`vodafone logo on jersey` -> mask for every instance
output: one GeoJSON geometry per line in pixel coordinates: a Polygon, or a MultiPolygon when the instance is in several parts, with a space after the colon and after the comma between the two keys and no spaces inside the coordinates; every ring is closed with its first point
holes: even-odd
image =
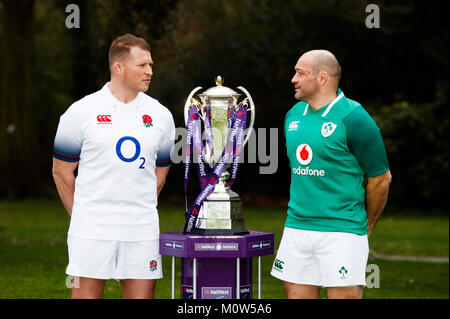
{"type": "Polygon", "coordinates": [[[302,165],[297,168],[293,167],[293,174],[297,175],[306,176],[313,176],[324,177],[326,174],[323,169],[312,169],[308,166],[311,162],[313,158],[313,152],[311,147],[307,144],[302,144],[297,147],[296,153],[296,157],[298,162],[302,165]],[[307,167],[301,167],[305,165],[307,167]]]}
{"type": "Polygon", "coordinates": [[[299,145],[296,151],[296,157],[298,162],[302,165],[307,165],[312,162],[313,156],[313,152],[311,148],[308,144],[303,144],[299,145]]]}
{"type": "Polygon", "coordinates": [[[111,115],[98,115],[97,118],[97,124],[112,124],[111,115]]]}

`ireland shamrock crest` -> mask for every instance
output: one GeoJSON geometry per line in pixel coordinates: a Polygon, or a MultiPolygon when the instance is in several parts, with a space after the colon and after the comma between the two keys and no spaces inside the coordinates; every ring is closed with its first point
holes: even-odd
{"type": "Polygon", "coordinates": [[[337,125],[331,122],[327,122],[323,124],[321,129],[321,133],[323,137],[327,137],[333,134],[337,126],[337,125]]]}
{"type": "Polygon", "coordinates": [[[142,116],[143,120],[143,123],[145,127],[149,127],[153,126],[152,122],[152,118],[148,115],[144,115],[142,116]]]}
{"type": "Polygon", "coordinates": [[[341,279],[345,279],[346,275],[347,275],[348,271],[343,265],[339,271],[338,271],[341,275],[341,279]]]}

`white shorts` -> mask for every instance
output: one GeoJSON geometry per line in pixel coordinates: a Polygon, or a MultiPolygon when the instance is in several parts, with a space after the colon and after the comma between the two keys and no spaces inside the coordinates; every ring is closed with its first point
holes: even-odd
{"type": "Polygon", "coordinates": [[[66,274],[73,276],[100,279],[159,279],[163,277],[162,272],[162,259],[159,253],[159,240],[139,241],[114,241],[85,239],[74,237],[69,235],[67,240],[69,256],[69,263],[66,269],[66,274]]]}
{"type": "Polygon", "coordinates": [[[299,284],[311,285],[325,287],[340,287],[360,285],[365,286],[366,269],[369,251],[367,235],[358,235],[350,233],[336,232],[326,232],[295,229],[286,227],[272,268],[271,275],[284,281],[299,284]]]}

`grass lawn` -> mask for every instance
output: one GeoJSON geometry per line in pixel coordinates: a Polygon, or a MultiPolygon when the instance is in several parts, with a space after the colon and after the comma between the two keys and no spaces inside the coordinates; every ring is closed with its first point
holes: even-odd
{"type": "MultiPolygon", "coordinates": [[[[66,235],[70,219],[59,201],[37,200],[28,200],[19,202],[0,201],[0,299],[20,298],[70,298],[71,290],[66,287],[65,268],[67,264],[66,235]]],[[[380,219],[370,239],[371,251],[381,254],[412,256],[448,257],[449,247],[449,226],[448,217],[442,217],[386,215],[380,219]]],[[[448,298],[449,276],[448,263],[437,263],[413,261],[399,261],[376,259],[371,258],[368,263],[378,267],[380,276],[379,288],[365,288],[364,297],[372,299],[393,298],[403,299],[416,298],[448,298]]],[[[246,229],[273,232],[275,239],[275,249],[279,245],[286,213],[279,209],[265,209],[245,208],[246,229]]],[[[281,282],[269,275],[275,256],[264,256],[262,260],[262,298],[281,299],[285,297],[281,282]]],[[[161,232],[177,231],[182,229],[184,222],[183,206],[178,208],[160,208],[161,232]]],[[[165,277],[157,282],[156,298],[170,298],[170,275],[171,257],[163,256],[163,272],[165,277]]],[[[121,298],[120,283],[110,279],[106,285],[105,298],[121,298]]],[[[180,262],[177,258],[176,298],[179,296],[180,282],[180,262]]],[[[256,270],[257,262],[254,258],[253,267],[254,280],[253,297],[257,296],[256,270]]],[[[321,296],[325,298],[326,292],[322,289],[321,296]]]]}

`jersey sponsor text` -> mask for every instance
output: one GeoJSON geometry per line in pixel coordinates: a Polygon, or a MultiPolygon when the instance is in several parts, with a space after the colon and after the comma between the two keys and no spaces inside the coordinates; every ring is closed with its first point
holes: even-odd
{"type": "Polygon", "coordinates": [[[325,176],[325,172],[323,169],[317,170],[319,169],[312,169],[308,167],[302,168],[304,167],[300,166],[297,168],[293,168],[293,174],[297,175],[308,176],[317,176],[321,177],[325,176]]]}

